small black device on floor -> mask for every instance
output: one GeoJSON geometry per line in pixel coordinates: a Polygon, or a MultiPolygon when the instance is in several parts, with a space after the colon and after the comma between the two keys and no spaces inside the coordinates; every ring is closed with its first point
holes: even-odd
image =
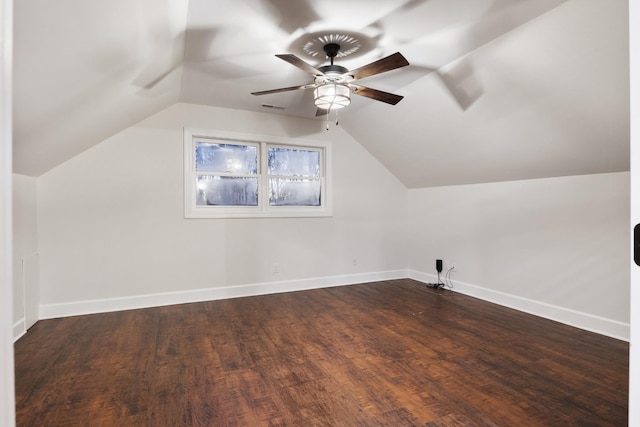
{"type": "Polygon", "coordinates": [[[441,281],[440,276],[441,271],[442,273],[443,267],[443,261],[440,259],[436,259],[436,266],[437,276],[438,278],[437,283],[428,283],[427,285],[434,288],[434,289],[438,289],[440,287],[444,288],[445,284],[441,281]]]}

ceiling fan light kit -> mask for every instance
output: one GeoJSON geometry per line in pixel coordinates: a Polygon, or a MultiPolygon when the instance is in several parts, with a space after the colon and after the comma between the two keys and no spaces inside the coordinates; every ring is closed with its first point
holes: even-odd
{"type": "Polygon", "coordinates": [[[314,91],[314,102],[317,107],[324,110],[332,110],[344,108],[349,105],[351,101],[350,97],[351,93],[351,89],[347,85],[333,82],[328,82],[317,87],[314,91]]]}

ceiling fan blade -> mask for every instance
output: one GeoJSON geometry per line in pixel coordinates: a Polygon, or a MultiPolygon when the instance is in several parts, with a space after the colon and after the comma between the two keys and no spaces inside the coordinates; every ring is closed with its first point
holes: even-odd
{"type": "Polygon", "coordinates": [[[324,75],[324,73],[292,54],[276,54],[277,57],[286,61],[304,71],[308,73],[313,75],[318,76],[324,75]]]}
{"type": "MultiPolygon", "coordinates": [[[[408,14],[412,12],[412,10],[430,0],[407,0],[392,10],[379,17],[374,21],[369,23],[362,28],[370,27],[377,28],[383,31],[387,30],[387,24],[400,21],[408,14]]],[[[416,26],[417,31],[412,31],[405,35],[402,39],[409,40],[422,36],[424,33],[424,27],[420,26],[416,26]]],[[[407,32],[413,26],[405,26],[403,29],[403,33],[407,32]]]]}
{"type": "Polygon", "coordinates": [[[253,92],[250,94],[255,95],[263,95],[283,92],[297,90],[314,88],[317,86],[314,84],[305,84],[307,85],[303,85],[281,88],[263,91],[253,92]]]}
{"type": "Polygon", "coordinates": [[[389,71],[409,65],[409,63],[403,55],[398,52],[391,55],[350,71],[345,74],[351,75],[356,79],[360,79],[389,71]]]}
{"type": "Polygon", "coordinates": [[[449,92],[464,112],[484,93],[483,86],[473,72],[472,64],[467,61],[460,61],[449,72],[444,73],[439,70],[435,72],[449,92]]]}
{"type": "Polygon", "coordinates": [[[329,112],[329,110],[325,109],[317,108],[315,116],[317,117],[327,115],[329,112]]]}
{"type": "MultiPolygon", "coordinates": [[[[140,87],[145,90],[150,90],[160,83],[171,74],[172,74],[182,66],[183,62],[183,51],[185,43],[185,33],[180,33],[171,40],[170,50],[163,46],[160,52],[153,59],[132,82],[135,85],[140,87]]],[[[161,36],[158,40],[162,40],[161,36]]]]}
{"type": "Polygon", "coordinates": [[[395,105],[405,97],[402,96],[374,89],[351,83],[349,85],[352,89],[354,94],[367,97],[376,100],[381,101],[393,105],[395,105]]]}
{"type": "Polygon", "coordinates": [[[273,12],[273,18],[277,21],[279,26],[289,34],[293,33],[300,28],[305,28],[321,18],[310,4],[306,1],[296,0],[298,1],[284,0],[262,0],[268,5],[270,5],[273,12]]]}
{"type": "Polygon", "coordinates": [[[134,84],[141,86],[144,90],[150,90],[152,89],[173,72],[183,64],[179,63],[175,63],[166,70],[160,74],[151,78],[147,78],[144,74],[140,76],[134,80],[134,84]]]}

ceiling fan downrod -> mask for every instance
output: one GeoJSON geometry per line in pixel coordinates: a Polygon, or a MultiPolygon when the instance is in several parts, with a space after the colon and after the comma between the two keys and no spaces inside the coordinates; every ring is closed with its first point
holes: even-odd
{"type": "Polygon", "coordinates": [[[325,74],[328,74],[334,76],[342,75],[348,72],[348,69],[339,65],[334,65],[334,58],[336,58],[340,51],[340,45],[335,43],[327,43],[323,48],[327,57],[330,59],[330,65],[327,65],[319,67],[318,70],[325,74]]]}
{"type": "Polygon", "coordinates": [[[340,50],[340,45],[336,43],[327,43],[329,44],[325,44],[323,48],[325,53],[330,60],[330,63],[333,67],[334,63],[334,59],[338,54],[340,50]]]}

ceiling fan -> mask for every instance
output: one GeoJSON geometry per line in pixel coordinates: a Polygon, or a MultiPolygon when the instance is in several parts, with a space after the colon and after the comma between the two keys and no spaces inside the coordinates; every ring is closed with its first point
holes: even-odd
{"type": "Polygon", "coordinates": [[[367,87],[354,83],[357,80],[410,65],[403,55],[398,52],[358,68],[351,70],[339,65],[334,65],[334,58],[340,53],[340,45],[336,43],[326,43],[323,48],[326,55],[330,60],[330,64],[316,68],[292,54],[278,54],[277,57],[284,60],[306,72],[314,76],[314,83],[256,92],[252,92],[252,95],[263,95],[295,90],[314,89],[314,102],[318,108],[316,116],[327,114],[331,110],[340,109],[350,104],[351,98],[351,93],[394,105],[404,98],[402,96],[367,87]]]}

